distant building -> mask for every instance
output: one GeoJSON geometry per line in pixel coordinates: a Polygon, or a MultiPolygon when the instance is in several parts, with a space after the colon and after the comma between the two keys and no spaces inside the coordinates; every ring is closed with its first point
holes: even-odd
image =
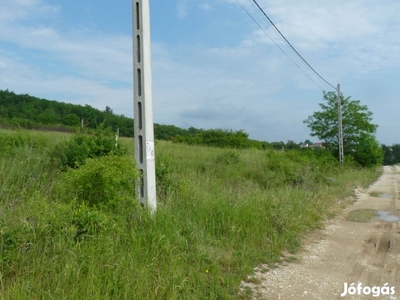
{"type": "Polygon", "coordinates": [[[307,143],[301,143],[300,146],[300,148],[305,148],[309,147],[309,144],[307,143]]]}

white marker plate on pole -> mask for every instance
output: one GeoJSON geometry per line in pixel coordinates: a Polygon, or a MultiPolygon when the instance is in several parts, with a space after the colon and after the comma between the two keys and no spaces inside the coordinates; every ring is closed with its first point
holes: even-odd
{"type": "Polygon", "coordinates": [[[155,159],[154,154],[154,142],[152,141],[146,141],[147,156],[147,160],[153,160],[155,159]]]}

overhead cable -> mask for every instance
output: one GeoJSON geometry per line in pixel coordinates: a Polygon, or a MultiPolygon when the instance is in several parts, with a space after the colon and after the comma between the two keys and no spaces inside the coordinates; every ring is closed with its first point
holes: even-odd
{"type": "Polygon", "coordinates": [[[280,50],[301,72],[307,77],[317,86],[322,90],[324,89],[319,85],[306,73],[305,72],[291,57],[276,43],[266,31],[257,21],[237,0],[235,0],[237,3],[243,10],[258,26],[268,37],[280,50]]]}
{"type": "MultiPolygon", "coordinates": [[[[252,1],[256,6],[257,8],[262,14],[270,23],[279,34],[282,38],[299,57],[318,77],[331,87],[336,90],[336,87],[335,87],[331,84],[316,71],[300,54],[287,39],[277,27],[260,6],[256,0],[247,0],[250,2],[252,1]]],[[[298,68],[315,84],[320,88],[322,89],[319,85],[315,83],[315,81],[310,78],[295,62],[291,59],[275,41],[270,37],[264,29],[251,15],[238,1],[239,0],[235,0],[237,3],[262,30],[273,42],[298,68]]]]}
{"type": "Polygon", "coordinates": [[[291,48],[303,61],[313,72],[327,84],[336,90],[336,88],[326,80],[309,64],[300,54],[292,45],[281,32],[273,22],[264,11],[257,2],[256,0],[252,0],[256,5],[258,8],[271,24],[286,42],[291,48]]]}

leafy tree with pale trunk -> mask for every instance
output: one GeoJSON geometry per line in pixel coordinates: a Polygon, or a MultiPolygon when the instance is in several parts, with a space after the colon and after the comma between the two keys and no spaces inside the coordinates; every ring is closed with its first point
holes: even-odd
{"type": "MultiPolygon", "coordinates": [[[[367,106],[360,104],[360,100],[351,100],[350,97],[345,98],[341,95],[342,126],[343,130],[343,146],[345,155],[351,155],[361,166],[371,166],[381,164],[383,159],[383,150],[375,138],[375,135],[378,125],[372,124],[372,112],[368,110],[367,106]]],[[[332,92],[323,92],[324,103],[320,103],[321,111],[316,112],[303,121],[311,130],[311,136],[317,136],[320,140],[324,142],[326,148],[333,151],[338,155],[339,144],[338,131],[338,101],[336,93],[332,92]]]]}

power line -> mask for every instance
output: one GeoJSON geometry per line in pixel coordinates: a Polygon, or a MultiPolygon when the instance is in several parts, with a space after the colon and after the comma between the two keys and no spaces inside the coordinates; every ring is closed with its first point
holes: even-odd
{"type": "MultiPolygon", "coordinates": [[[[325,79],[307,62],[281,32],[260,6],[257,2],[256,0],[249,0],[250,2],[252,1],[256,5],[258,9],[262,14],[270,23],[283,39],[290,47],[299,57],[318,77],[331,87],[336,90],[336,88],[325,79]]],[[[239,0],[235,0],[239,5],[253,20],[264,32],[274,43],[285,55],[289,58],[289,57],[272,39],[261,26],[247,11],[238,1],[239,0]]],[[[305,74],[303,70],[291,59],[290,60],[305,74]]],[[[322,88],[318,85],[307,75],[308,78],[312,81],[319,87],[322,88]]]]}
{"type": "Polygon", "coordinates": [[[258,26],[269,38],[280,50],[301,72],[307,77],[317,86],[322,90],[324,89],[319,85],[306,73],[304,71],[280,46],[276,43],[266,31],[255,19],[238,1],[239,0],[235,0],[237,3],[244,11],[258,26]]]}
{"type": "Polygon", "coordinates": [[[258,8],[273,26],[276,30],[287,43],[293,50],[303,61],[314,73],[326,83],[330,86],[336,90],[336,88],[326,80],[309,64],[300,54],[292,45],[281,32],[268,16],[260,6],[257,2],[258,1],[254,0],[253,1],[256,5],[258,8]]]}

